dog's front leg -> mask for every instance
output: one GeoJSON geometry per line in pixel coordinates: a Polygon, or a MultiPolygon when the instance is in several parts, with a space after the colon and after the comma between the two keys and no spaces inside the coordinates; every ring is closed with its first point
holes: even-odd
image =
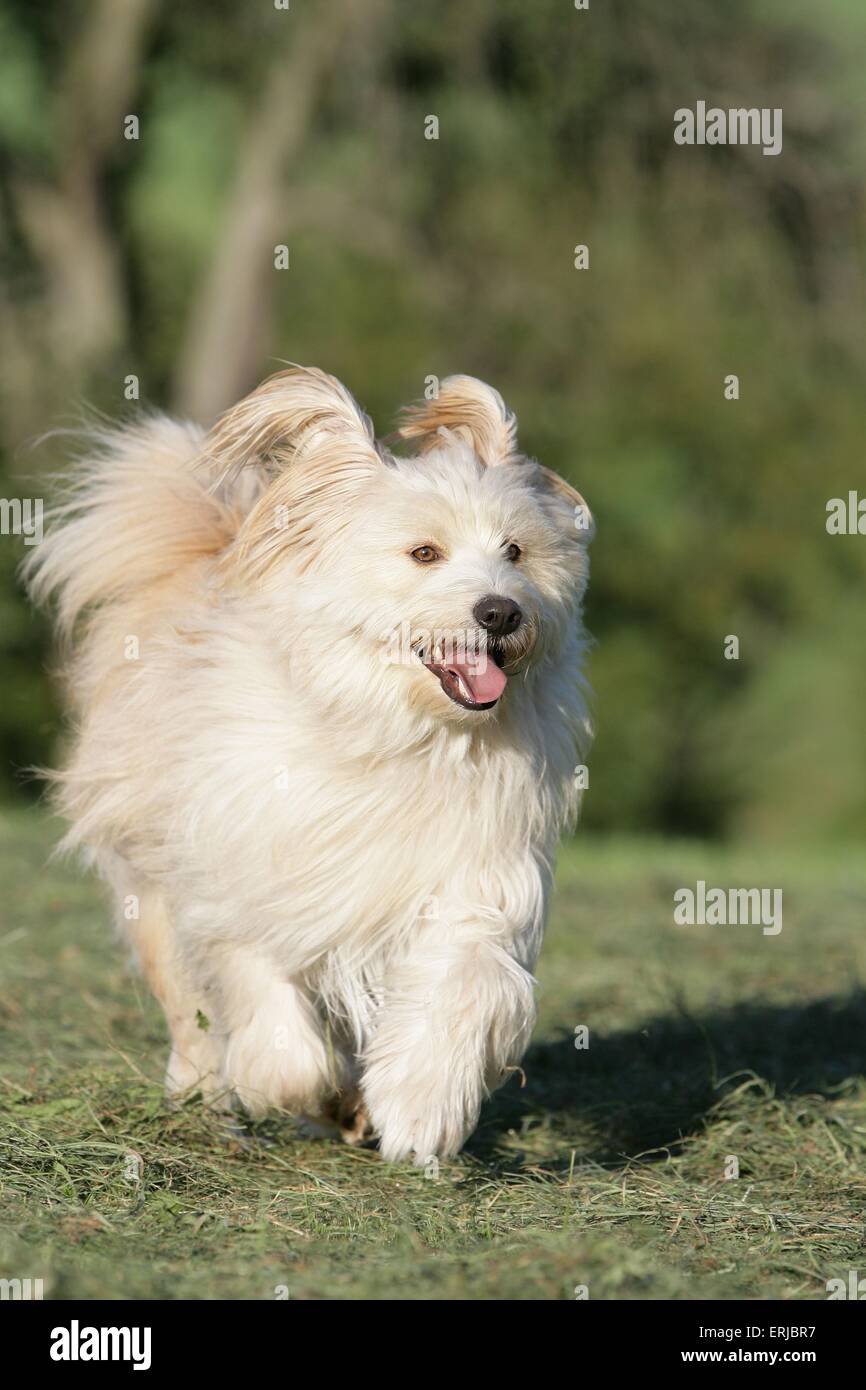
{"type": "Polygon", "coordinates": [[[368,1049],[362,1087],[373,1130],[379,1137],[382,1156],[392,1161],[411,1157],[421,1166],[433,1156],[446,1157],[456,1153],[475,1126],[483,1098],[503,1080],[507,1069],[523,1055],[535,1018],[532,977],[503,946],[481,935],[473,941],[464,935],[458,940],[417,942],[388,978],[378,1021],[368,1049]]]}

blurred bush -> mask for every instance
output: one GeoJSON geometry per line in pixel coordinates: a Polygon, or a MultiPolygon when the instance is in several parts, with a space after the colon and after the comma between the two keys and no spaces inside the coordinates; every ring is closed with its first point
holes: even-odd
{"type": "MultiPolygon", "coordinates": [[[[28,478],[63,461],[57,441],[29,451],[27,442],[76,415],[82,399],[112,415],[125,414],[124,377],[140,376],[142,400],[208,419],[285,357],[322,366],[343,378],[386,432],[397,405],[420,392],[426,375],[468,370],[495,383],[520,415],[523,446],[577,482],[598,517],[588,621],[598,641],[592,660],[598,732],[585,817],[590,825],[718,835],[849,836],[866,829],[864,688],[866,668],[861,616],[866,540],[825,534],[825,504],[864,478],[863,189],[866,143],[855,83],[862,68],[866,19],[849,0],[814,6],[770,0],[612,0],[578,13],[564,0],[341,0],[291,5],[102,0],[43,6],[8,0],[0,22],[0,142],[4,171],[0,263],[1,439],[5,495],[34,492],[28,478]],[[672,112],[696,103],[784,108],[784,153],[773,159],[750,147],[676,147],[672,112]],[[273,270],[275,244],[290,246],[290,270],[273,270]],[[723,659],[725,635],[740,637],[740,661],[723,659]],[[740,376],[740,401],[723,399],[727,374],[740,376]],[[573,268],[576,244],[590,246],[590,270],[573,268]],[[123,118],[138,115],[139,139],[123,139],[123,118]],[[423,139],[429,114],[440,119],[439,141],[423,139]]],[[[12,765],[49,757],[59,722],[44,679],[45,634],[13,587],[11,541],[3,539],[1,754],[9,788],[19,785],[12,765]]]]}

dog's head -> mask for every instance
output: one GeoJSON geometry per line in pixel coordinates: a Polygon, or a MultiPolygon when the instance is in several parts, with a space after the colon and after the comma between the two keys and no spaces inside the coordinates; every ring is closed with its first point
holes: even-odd
{"type": "Polygon", "coordinates": [[[435,398],[408,409],[394,438],[418,450],[402,458],[376,442],[370,422],[340,383],[319,371],[294,368],[271,378],[220,419],[208,439],[208,455],[226,478],[240,477],[251,467],[259,472],[258,499],[244,518],[226,564],[230,573],[264,595],[274,614],[274,637],[291,651],[317,699],[363,699],[385,709],[400,701],[432,717],[471,722],[493,717],[513,682],[556,660],[576,624],[587,575],[586,547],[593,527],[586,503],[568,483],[518,452],[515,420],[495,390],[466,375],[444,379],[435,398]]]}

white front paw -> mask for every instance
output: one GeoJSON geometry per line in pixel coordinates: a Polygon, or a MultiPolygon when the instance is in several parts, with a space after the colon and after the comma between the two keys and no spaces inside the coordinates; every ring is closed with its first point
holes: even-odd
{"type": "Polygon", "coordinates": [[[429,1074],[429,1069],[405,1067],[372,1067],[365,1078],[364,1094],[374,1133],[378,1135],[380,1152],[387,1161],[410,1160],[422,1167],[432,1158],[446,1158],[455,1155],[476,1125],[483,1096],[483,1089],[480,1078],[435,1077],[429,1074]]]}

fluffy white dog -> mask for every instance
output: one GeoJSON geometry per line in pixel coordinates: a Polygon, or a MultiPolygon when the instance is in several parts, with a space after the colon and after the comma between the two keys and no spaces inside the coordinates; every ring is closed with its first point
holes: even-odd
{"type": "Polygon", "coordinates": [[[56,775],[58,804],[72,823],[64,845],[83,848],[114,891],[118,921],[167,1017],[172,1039],[167,1094],[198,1088],[213,1102],[233,1096],[254,1116],[275,1105],[331,1125],[352,1140],[375,1134],[387,1159],[454,1155],[476,1123],[482,1100],[521,1059],[534,1021],[533,970],[542,938],[557,838],[577,809],[578,781],[588,730],[580,670],[585,644],[580,615],[591,525],[584,500],[561,478],[518,453],[515,422],[495,390],[466,375],[444,380],[438,397],[407,410],[398,436],[418,450],[400,458],[375,439],[370,422],[340,383],[318,370],[295,368],[277,373],[222,417],[210,433],[160,417],[99,436],[46,538],[26,562],[33,595],[56,600],[58,626],[70,649],[67,677],[76,730],[66,769],[56,775]]]}

